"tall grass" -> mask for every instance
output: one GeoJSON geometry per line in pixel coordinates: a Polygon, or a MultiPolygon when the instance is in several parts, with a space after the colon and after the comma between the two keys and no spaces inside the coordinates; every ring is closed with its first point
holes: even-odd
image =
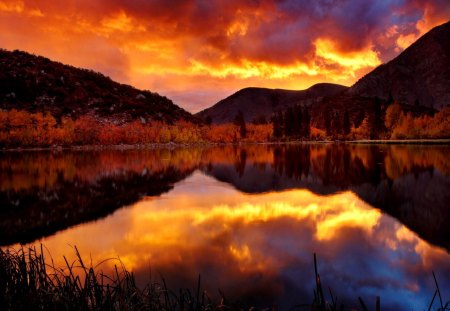
{"type": "MultiPolygon", "coordinates": [[[[254,308],[235,304],[227,301],[224,295],[220,291],[221,299],[213,301],[202,288],[200,275],[196,287],[193,291],[186,289],[181,289],[176,293],[168,289],[163,277],[160,282],[150,283],[142,289],[137,286],[133,274],[127,271],[123,264],[116,265],[112,274],[106,275],[97,271],[98,266],[86,265],[75,246],[76,260],[71,263],[65,258],[66,267],[55,267],[52,259],[46,262],[42,245],[38,251],[34,248],[14,250],[10,249],[4,250],[0,249],[0,310],[173,310],[186,311],[221,310],[257,310],[254,308]]],[[[300,304],[295,306],[291,309],[301,309],[319,311],[327,311],[344,310],[344,306],[340,304],[329,288],[328,292],[330,299],[326,299],[317,266],[316,256],[314,253],[315,284],[313,301],[308,304],[300,304]]],[[[444,305],[436,278],[433,274],[436,284],[436,291],[430,303],[429,310],[437,303],[439,311],[450,310],[450,301],[444,305]]],[[[362,310],[369,310],[360,296],[359,298],[362,310]]],[[[375,305],[375,310],[380,311],[380,300],[378,296],[375,305]]]]}
{"type": "Polygon", "coordinates": [[[168,289],[164,279],[159,283],[152,283],[141,289],[137,287],[133,273],[128,272],[122,264],[115,267],[113,275],[106,275],[101,272],[96,272],[94,267],[85,265],[76,247],[76,262],[70,263],[65,257],[66,267],[58,268],[51,264],[45,262],[42,246],[38,253],[35,248],[12,250],[0,250],[0,310],[7,310],[187,310],[191,311],[221,309],[222,302],[213,306],[205,291],[201,291],[200,277],[198,281],[198,287],[194,295],[190,290],[182,289],[176,294],[168,289]]]}

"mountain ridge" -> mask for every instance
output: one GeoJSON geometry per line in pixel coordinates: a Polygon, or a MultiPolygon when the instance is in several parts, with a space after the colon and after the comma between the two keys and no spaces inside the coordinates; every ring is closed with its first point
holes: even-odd
{"type": "Polygon", "coordinates": [[[8,51],[0,48],[0,109],[10,110],[12,109],[23,110],[34,113],[39,112],[49,112],[57,119],[64,117],[78,118],[84,115],[92,115],[100,121],[121,124],[135,120],[139,120],[144,123],[154,121],[169,123],[182,119],[194,122],[198,122],[190,113],[176,105],[169,98],[147,90],[140,90],[129,85],[119,83],[104,75],[93,70],[83,69],[53,61],[43,56],[38,56],[22,51],[8,51]]]}
{"type": "MultiPolygon", "coordinates": [[[[246,121],[252,121],[256,111],[262,112],[268,120],[274,112],[299,104],[311,108],[312,121],[315,126],[324,127],[324,114],[331,109],[335,115],[345,110],[353,111],[352,123],[357,125],[361,123],[364,115],[376,110],[375,106],[381,105],[385,108],[394,101],[400,104],[405,111],[409,111],[416,115],[429,114],[442,109],[450,105],[450,21],[430,30],[392,60],[377,67],[348,88],[344,86],[341,91],[334,93],[315,94],[313,101],[314,105],[303,101],[295,101],[283,107],[279,105],[270,111],[267,107],[268,98],[260,98],[259,94],[249,95],[240,102],[236,100],[239,92],[248,92],[249,88],[242,89],[195,115],[205,120],[208,116],[213,123],[219,123],[232,122],[238,110],[242,110],[246,121]],[[257,99],[253,102],[253,106],[249,105],[248,96],[257,99]],[[223,113],[229,105],[230,114],[223,113]]],[[[309,90],[317,85],[332,85],[334,84],[319,83],[303,91],[281,90],[287,94],[291,92],[303,92],[309,90]]]]}
{"type": "Polygon", "coordinates": [[[325,97],[335,95],[347,89],[347,87],[338,84],[326,83],[318,83],[305,90],[296,90],[274,89],[255,87],[251,87],[243,88],[212,106],[195,114],[197,116],[204,120],[209,117],[213,123],[223,123],[232,122],[240,109],[243,113],[246,123],[264,117],[267,122],[275,111],[282,110],[297,104],[303,105],[308,107],[320,101],[325,97]],[[258,102],[258,106],[252,104],[258,102]]]}
{"type": "Polygon", "coordinates": [[[417,40],[392,60],[379,66],[359,80],[349,88],[348,93],[353,95],[357,95],[371,97],[377,97],[383,100],[393,99],[400,104],[405,105],[410,105],[423,106],[437,110],[440,110],[450,104],[450,21],[432,29],[417,40]]]}

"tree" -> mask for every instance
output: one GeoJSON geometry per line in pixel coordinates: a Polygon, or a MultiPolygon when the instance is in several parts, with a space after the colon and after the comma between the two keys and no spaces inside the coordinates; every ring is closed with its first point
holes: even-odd
{"type": "Polygon", "coordinates": [[[402,111],[401,107],[398,103],[394,103],[387,108],[386,112],[385,121],[385,125],[387,129],[391,132],[397,125],[399,123],[402,111]]]}
{"type": "Polygon", "coordinates": [[[282,126],[283,122],[283,117],[281,111],[280,111],[272,117],[273,131],[273,136],[276,138],[281,138],[283,134],[282,126]]]}
{"type": "Polygon", "coordinates": [[[384,120],[382,123],[382,116],[381,105],[380,101],[377,97],[373,103],[372,115],[370,113],[369,117],[370,138],[374,139],[378,138],[384,124],[384,120]]]}
{"type": "Polygon", "coordinates": [[[388,97],[388,103],[389,105],[393,103],[394,103],[394,99],[392,93],[392,91],[390,91],[388,97]]]}
{"type": "Polygon", "coordinates": [[[301,129],[302,131],[303,114],[302,107],[299,105],[293,108],[294,115],[293,122],[293,135],[296,136],[301,136],[302,134],[301,129]]]}
{"type": "Polygon", "coordinates": [[[349,114],[347,108],[344,112],[344,114],[342,126],[342,131],[345,136],[346,136],[350,133],[351,129],[351,126],[349,114]]]}
{"type": "Polygon", "coordinates": [[[294,110],[292,107],[290,107],[286,110],[285,115],[285,119],[284,117],[285,124],[284,129],[285,127],[285,135],[288,137],[290,137],[294,135],[296,126],[296,118],[294,110]]]}
{"type": "Polygon", "coordinates": [[[311,137],[310,136],[311,130],[310,124],[311,118],[308,108],[303,108],[302,111],[302,118],[300,126],[301,136],[307,138],[311,137]]]}
{"type": "Polygon", "coordinates": [[[253,124],[258,125],[267,124],[267,122],[266,118],[264,114],[260,114],[255,117],[254,118],[252,121],[253,124]]]}
{"type": "Polygon", "coordinates": [[[331,135],[331,124],[330,113],[328,109],[327,108],[324,112],[324,124],[326,135],[329,136],[331,135]]]}
{"type": "Polygon", "coordinates": [[[240,137],[242,138],[246,138],[246,132],[247,134],[245,119],[243,114],[241,110],[240,109],[234,119],[234,125],[238,126],[239,127],[240,137]]]}
{"type": "Polygon", "coordinates": [[[336,136],[342,132],[341,122],[340,115],[336,110],[333,114],[333,127],[334,131],[336,134],[336,136]]]}

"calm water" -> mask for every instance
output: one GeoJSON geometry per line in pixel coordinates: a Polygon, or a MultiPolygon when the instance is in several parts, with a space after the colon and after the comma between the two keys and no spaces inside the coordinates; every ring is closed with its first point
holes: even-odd
{"type": "MultiPolygon", "coordinates": [[[[376,296],[381,296],[382,310],[426,310],[435,290],[431,271],[435,270],[444,298],[450,298],[450,148],[445,146],[361,146],[327,145],[259,146],[163,150],[29,152],[0,154],[0,245],[17,247],[22,244],[44,243],[57,265],[64,266],[62,255],[75,258],[72,246],[76,245],[86,259],[96,264],[107,258],[119,257],[129,270],[133,270],[140,285],[163,275],[171,288],[187,287],[194,288],[199,273],[207,291],[214,297],[221,290],[230,298],[262,306],[277,306],[282,309],[311,301],[314,284],[313,253],[317,253],[322,282],[349,307],[358,307],[358,295],[373,307],[376,296]]],[[[101,264],[105,271],[118,262],[111,261],[101,264]]]]}

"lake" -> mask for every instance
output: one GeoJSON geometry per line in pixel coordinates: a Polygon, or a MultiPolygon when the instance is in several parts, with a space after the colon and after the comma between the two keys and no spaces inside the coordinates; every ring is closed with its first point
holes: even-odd
{"type": "MultiPolygon", "coordinates": [[[[287,309],[297,304],[311,302],[315,283],[313,253],[317,254],[319,271],[324,288],[331,290],[347,308],[359,308],[359,295],[374,310],[376,295],[381,297],[382,310],[427,310],[435,290],[432,270],[436,275],[444,299],[450,296],[450,146],[314,144],[292,145],[255,145],[188,148],[85,151],[42,151],[4,152],[0,154],[0,246],[7,248],[43,244],[57,266],[64,266],[63,256],[74,259],[76,245],[84,259],[95,264],[109,258],[119,258],[141,285],[164,277],[170,289],[195,288],[200,273],[203,286],[212,297],[219,297],[219,289],[231,300],[237,300],[252,305],[287,309]]],[[[114,259],[101,263],[101,268],[107,271],[120,262],[114,259]]]]}

